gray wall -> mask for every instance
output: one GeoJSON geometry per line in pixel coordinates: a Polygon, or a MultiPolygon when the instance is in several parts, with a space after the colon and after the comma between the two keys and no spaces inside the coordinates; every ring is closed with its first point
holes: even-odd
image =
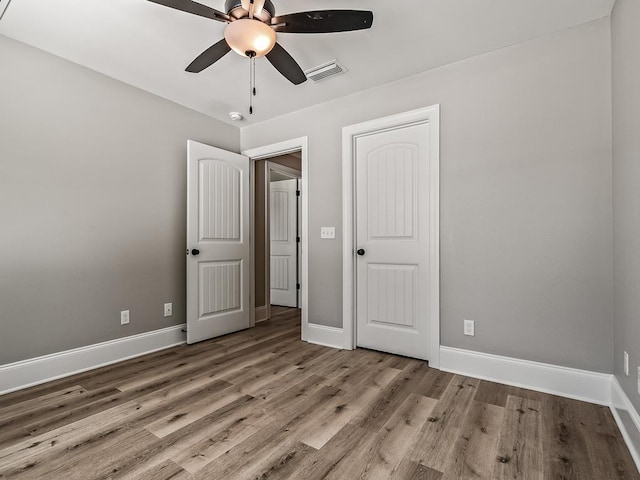
{"type": "Polygon", "coordinates": [[[342,270],[341,127],[437,103],[441,105],[441,344],[602,372],[612,372],[613,344],[612,313],[612,260],[610,22],[605,20],[487,54],[241,129],[243,150],[305,135],[309,136],[310,192],[310,323],[341,327],[342,270]],[[319,240],[320,226],[337,226],[336,241],[319,240]],[[476,337],[462,336],[462,319],[476,319],[476,337]]]}
{"type": "Polygon", "coordinates": [[[640,397],[637,390],[637,369],[640,364],[640,31],[638,27],[640,20],[640,3],[636,0],[617,0],[612,18],[613,74],[613,145],[614,221],[615,351],[615,374],[636,408],[640,410],[640,397]],[[630,377],[623,374],[623,353],[626,349],[630,356],[630,377]]]}
{"type": "Polygon", "coordinates": [[[0,35],[0,58],[3,66],[0,78],[0,326],[0,364],[165,327],[185,321],[185,273],[186,139],[193,139],[238,152],[240,130],[0,35]],[[131,325],[119,325],[119,311],[131,309],[131,325]],[[163,319],[163,302],[174,302],[174,317],[163,319]]]}

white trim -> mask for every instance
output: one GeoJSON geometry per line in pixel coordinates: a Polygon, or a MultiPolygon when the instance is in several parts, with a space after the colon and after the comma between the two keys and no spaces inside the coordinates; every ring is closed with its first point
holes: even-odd
{"type": "Polygon", "coordinates": [[[342,182],[343,204],[343,328],[344,332],[343,347],[348,350],[356,347],[355,325],[356,321],[355,307],[354,216],[354,194],[355,190],[354,165],[355,142],[358,137],[413,124],[428,122],[430,135],[429,143],[430,153],[430,225],[430,287],[429,298],[431,299],[429,317],[429,365],[434,368],[440,368],[440,327],[439,284],[440,280],[439,239],[439,127],[440,109],[439,104],[351,126],[344,127],[342,131],[342,182]]]}
{"type": "Polygon", "coordinates": [[[308,138],[306,136],[256,148],[243,151],[242,154],[248,156],[252,161],[263,159],[296,151],[301,151],[302,175],[301,181],[302,185],[301,192],[302,209],[301,246],[301,250],[302,276],[301,280],[302,312],[301,338],[306,341],[308,336],[308,312],[309,284],[308,280],[309,276],[308,272],[309,232],[309,190],[308,186],[309,180],[309,158],[308,154],[309,146],[308,138]]]}
{"type": "MultiPolygon", "coordinates": [[[[250,258],[250,315],[250,327],[253,328],[258,320],[256,315],[257,311],[255,301],[256,297],[255,290],[255,245],[256,243],[254,235],[255,219],[255,180],[256,174],[255,163],[249,159],[250,184],[249,189],[249,212],[250,224],[249,228],[250,258]]],[[[270,318],[270,308],[267,308],[267,318],[270,318]]],[[[267,307],[271,307],[270,306],[267,301],[267,307]]]]}
{"type": "Polygon", "coordinates": [[[501,356],[442,346],[440,350],[440,369],[449,372],[542,392],[608,406],[611,402],[610,388],[612,375],[501,356]]]}
{"type": "MultiPolygon", "coordinates": [[[[267,161],[267,169],[270,175],[272,171],[287,176],[292,179],[301,179],[301,171],[296,169],[285,166],[275,162],[267,161]]],[[[269,174],[269,181],[271,181],[271,178],[269,174]]]]}
{"type": "Polygon", "coordinates": [[[255,308],[255,315],[254,313],[255,322],[258,322],[266,320],[269,318],[267,305],[263,305],[263,306],[255,308]]]}
{"type": "Polygon", "coordinates": [[[308,324],[307,337],[307,341],[311,343],[334,348],[343,349],[344,335],[343,329],[339,328],[315,324],[308,324]]]}
{"type": "Polygon", "coordinates": [[[640,471],[640,416],[621,386],[617,378],[614,376],[611,383],[611,411],[622,434],[626,444],[639,471],[640,471]]]}
{"type": "Polygon", "coordinates": [[[0,366],[0,395],[75,374],[83,372],[150,353],[186,343],[186,337],[183,331],[187,324],[182,324],[174,326],[95,344],[34,358],[7,364],[0,366]]]}

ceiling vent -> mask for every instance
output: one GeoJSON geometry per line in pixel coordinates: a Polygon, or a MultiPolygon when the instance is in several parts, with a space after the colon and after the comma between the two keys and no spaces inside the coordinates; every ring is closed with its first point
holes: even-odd
{"type": "Polygon", "coordinates": [[[310,69],[305,71],[307,78],[317,82],[328,78],[337,75],[347,72],[347,69],[336,60],[332,60],[332,61],[310,69]]]}

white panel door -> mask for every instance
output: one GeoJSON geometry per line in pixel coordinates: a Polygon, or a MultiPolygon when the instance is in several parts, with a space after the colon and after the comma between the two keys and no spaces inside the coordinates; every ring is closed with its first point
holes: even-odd
{"type": "Polygon", "coordinates": [[[429,358],[429,200],[429,124],[413,125],[359,137],[356,142],[356,276],[356,299],[357,323],[356,342],[358,346],[424,359],[429,358]]]}
{"type": "Polygon", "coordinates": [[[293,307],[297,307],[297,210],[297,200],[296,193],[297,181],[293,179],[270,182],[270,288],[271,304],[275,305],[293,307]]]}
{"type": "Polygon", "coordinates": [[[192,141],[188,141],[187,220],[187,246],[189,253],[187,257],[187,342],[192,343],[250,327],[250,294],[249,179],[249,158],[244,156],[192,141]]]}

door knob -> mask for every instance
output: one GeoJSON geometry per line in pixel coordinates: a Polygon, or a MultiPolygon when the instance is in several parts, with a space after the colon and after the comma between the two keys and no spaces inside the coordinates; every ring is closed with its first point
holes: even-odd
{"type": "Polygon", "coordinates": [[[356,253],[360,256],[364,256],[366,252],[364,249],[360,248],[361,249],[358,249],[356,253]]]}
{"type": "Polygon", "coordinates": [[[197,249],[192,249],[191,252],[192,255],[195,256],[199,255],[200,251],[197,249]]]}

